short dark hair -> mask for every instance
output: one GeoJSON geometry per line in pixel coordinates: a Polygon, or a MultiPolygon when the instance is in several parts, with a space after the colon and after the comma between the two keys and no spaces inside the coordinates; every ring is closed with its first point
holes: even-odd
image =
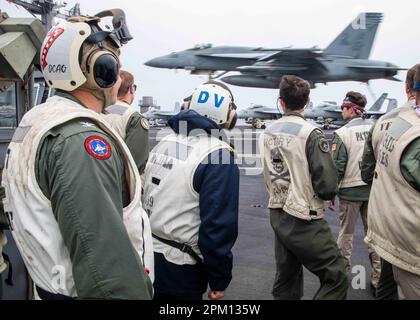
{"type": "Polygon", "coordinates": [[[124,70],[120,70],[120,76],[122,81],[120,87],[118,91],[118,97],[122,97],[126,95],[130,87],[130,86],[134,84],[134,76],[130,73],[129,72],[124,70]]]}
{"type": "Polygon", "coordinates": [[[284,102],[287,109],[294,110],[300,110],[308,103],[310,91],[310,87],[309,83],[305,80],[299,77],[292,75],[286,75],[282,77],[279,87],[280,91],[279,92],[280,97],[284,102]]]}
{"type": "Polygon", "coordinates": [[[413,85],[412,87],[414,91],[417,91],[417,95],[420,91],[420,64],[417,64],[416,66],[416,70],[414,78],[413,85]]]}
{"type": "Polygon", "coordinates": [[[414,90],[413,89],[415,85],[415,79],[416,71],[420,66],[420,64],[417,64],[408,70],[406,78],[406,83],[410,89],[410,90],[414,90]]]}
{"type": "Polygon", "coordinates": [[[346,99],[347,99],[358,106],[364,109],[367,103],[367,100],[365,96],[358,92],[351,91],[346,94],[346,99]]]}

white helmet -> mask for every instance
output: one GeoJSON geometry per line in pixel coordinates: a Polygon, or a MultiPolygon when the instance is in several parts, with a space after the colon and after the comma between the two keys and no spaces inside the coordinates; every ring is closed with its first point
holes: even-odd
{"type": "Polygon", "coordinates": [[[91,34],[91,29],[89,25],[83,22],[75,23],[71,23],[66,21],[62,21],[51,29],[48,33],[43,43],[41,50],[41,69],[45,79],[50,87],[67,91],[71,91],[81,86],[87,80],[81,69],[79,61],[79,52],[84,42],[91,34]]]}
{"type": "Polygon", "coordinates": [[[67,91],[72,91],[84,85],[89,89],[98,91],[112,87],[118,79],[119,68],[120,64],[119,57],[119,49],[121,45],[132,39],[125,24],[125,16],[123,11],[119,9],[114,9],[99,13],[91,18],[82,16],[69,18],[68,21],[61,21],[49,31],[41,47],[41,69],[45,79],[50,87],[67,91]],[[113,16],[114,31],[105,30],[99,26],[101,17],[113,16]]]}
{"type": "Polygon", "coordinates": [[[233,94],[227,86],[219,82],[214,81],[210,81],[201,85],[195,89],[191,97],[191,100],[188,108],[195,111],[201,115],[206,117],[212,120],[221,127],[232,129],[236,123],[236,106],[234,102],[233,94]]]}

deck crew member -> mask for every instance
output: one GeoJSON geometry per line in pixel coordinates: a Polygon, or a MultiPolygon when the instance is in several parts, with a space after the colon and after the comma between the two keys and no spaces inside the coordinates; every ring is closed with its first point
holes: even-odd
{"type": "Polygon", "coordinates": [[[227,142],[220,140],[221,128],[232,129],[236,121],[236,107],[233,101],[233,96],[226,85],[216,82],[211,82],[199,86],[194,92],[186,110],[169,119],[168,123],[174,132],[162,140],[151,152],[145,172],[144,208],[149,212],[154,240],[156,275],[154,286],[156,299],[200,299],[209,285],[208,298],[219,299],[224,297],[224,292],[231,280],[233,259],[231,250],[237,238],[238,224],[239,170],[235,162],[233,149],[227,142]]]}
{"type": "Polygon", "coordinates": [[[401,110],[393,120],[389,128],[383,135],[382,139],[374,148],[377,159],[368,211],[368,223],[369,227],[366,240],[382,258],[392,265],[393,274],[398,287],[398,293],[399,299],[420,299],[420,258],[419,254],[420,247],[419,236],[420,214],[420,163],[419,159],[420,153],[420,65],[417,65],[414,80],[413,92],[416,92],[416,98],[407,109],[401,110]]]}
{"type": "MultiPolygon", "coordinates": [[[[380,118],[372,128],[365,144],[362,161],[361,170],[361,176],[363,181],[368,184],[372,184],[376,165],[376,160],[378,157],[378,146],[386,132],[390,127],[394,119],[401,113],[403,113],[411,109],[416,96],[415,92],[413,91],[414,83],[414,78],[417,64],[408,70],[405,83],[405,92],[408,100],[400,107],[393,110],[380,118]]],[[[395,283],[392,271],[392,266],[385,260],[381,258],[381,271],[378,286],[376,292],[376,299],[381,300],[395,300],[398,296],[396,283],[395,283]]]]}
{"type": "Polygon", "coordinates": [[[56,90],[57,94],[25,114],[10,143],[5,162],[2,184],[5,189],[4,209],[11,217],[10,229],[31,277],[36,285],[37,296],[42,299],[152,299],[153,253],[149,220],[141,204],[141,186],[137,168],[124,142],[100,115],[105,107],[115,103],[117,95],[114,85],[121,80],[118,75],[120,46],[131,39],[122,10],[115,9],[102,12],[92,17],[73,17],[54,26],[47,35],[41,49],[41,67],[47,83],[56,90]],[[99,25],[100,18],[112,15],[119,24],[114,26],[114,30],[102,30],[99,25]]]}
{"type": "Polygon", "coordinates": [[[282,118],[274,122],[260,137],[260,148],[263,159],[263,169],[266,186],[269,194],[269,204],[271,223],[275,236],[276,277],[272,292],[275,299],[301,299],[303,295],[303,266],[319,277],[321,285],[313,299],[345,299],[348,285],[342,257],[334,240],[327,222],[324,219],[324,201],[333,199],[337,192],[337,174],[331,154],[329,144],[321,130],[305,121],[303,115],[304,107],[309,103],[310,84],[297,76],[284,76],[280,84],[280,103],[285,113],[282,118]]]}
{"type": "MultiPolygon", "coordinates": [[[[362,181],[360,168],[365,141],[374,122],[366,119],[365,107],[367,103],[366,97],[357,92],[351,91],[347,93],[342,105],[342,118],[349,123],[336,131],[332,143],[332,151],[335,164],[338,172],[339,190],[338,194],[340,211],[340,230],[337,242],[343,256],[346,274],[351,272],[351,265],[350,261],[353,247],[353,238],[356,226],[357,219],[360,213],[363,224],[365,236],[368,228],[367,221],[367,213],[370,190],[370,186],[362,181]]],[[[369,256],[372,267],[371,280],[371,284],[374,290],[376,290],[380,273],[380,259],[373,249],[368,247],[369,256]]]]}
{"type": "Polygon", "coordinates": [[[149,153],[149,124],[147,119],[138,111],[132,106],[137,88],[137,86],[133,75],[127,71],[120,70],[121,84],[118,90],[118,100],[115,104],[106,108],[107,113],[105,116],[106,119],[120,135],[126,143],[135,161],[140,174],[143,174],[149,153]]]}

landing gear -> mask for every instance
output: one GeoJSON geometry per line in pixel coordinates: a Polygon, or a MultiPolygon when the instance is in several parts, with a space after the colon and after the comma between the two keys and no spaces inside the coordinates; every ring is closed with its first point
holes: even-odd
{"type": "Polygon", "coordinates": [[[331,119],[325,119],[323,126],[323,129],[328,130],[330,130],[331,129],[331,125],[333,120],[331,119]]]}
{"type": "Polygon", "coordinates": [[[252,123],[252,127],[255,129],[265,129],[266,127],[265,123],[260,119],[253,119],[252,123]]]}

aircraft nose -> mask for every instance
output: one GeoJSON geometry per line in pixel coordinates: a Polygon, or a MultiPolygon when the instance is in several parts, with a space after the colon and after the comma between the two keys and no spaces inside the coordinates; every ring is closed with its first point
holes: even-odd
{"type": "Polygon", "coordinates": [[[154,67],[159,67],[160,65],[160,58],[155,58],[150,60],[149,60],[143,64],[147,65],[145,66],[154,67]]]}

